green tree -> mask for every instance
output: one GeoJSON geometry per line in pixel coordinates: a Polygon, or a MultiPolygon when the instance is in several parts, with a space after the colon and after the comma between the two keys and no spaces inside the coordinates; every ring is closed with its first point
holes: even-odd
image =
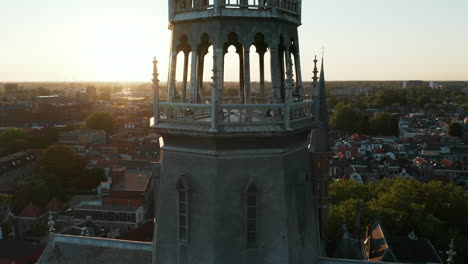
{"type": "Polygon", "coordinates": [[[0,133],[0,153],[2,156],[7,155],[23,150],[30,148],[31,144],[29,135],[22,129],[18,128],[8,128],[0,133]]]}
{"type": "Polygon", "coordinates": [[[453,122],[449,125],[448,130],[448,134],[452,136],[461,138],[463,135],[463,127],[460,123],[456,122],[453,122]]]}
{"type": "Polygon", "coordinates": [[[60,145],[52,145],[46,149],[41,157],[40,156],[39,162],[43,170],[50,175],[55,175],[56,177],[57,183],[65,188],[73,188],[77,186],[80,181],[84,168],[84,162],[76,153],[72,148],[66,146],[60,145]]]}
{"type": "Polygon", "coordinates": [[[358,131],[361,118],[360,114],[349,104],[345,104],[340,102],[335,106],[335,112],[332,116],[330,120],[330,125],[334,128],[343,132],[350,133],[354,133],[358,131]]]}
{"type": "MultiPolygon", "coordinates": [[[[464,193],[464,189],[451,184],[446,185],[441,182],[435,181],[426,184],[415,180],[406,180],[400,177],[392,179],[387,178],[377,183],[366,185],[361,185],[353,181],[340,181],[330,184],[330,237],[335,234],[344,219],[348,226],[354,226],[358,203],[361,210],[361,230],[365,230],[366,225],[371,224],[379,217],[390,235],[405,236],[414,231],[420,236],[428,239],[435,245],[436,249],[444,250],[451,238],[455,238],[458,248],[468,248],[468,228],[466,224],[468,213],[468,198],[464,193]]],[[[468,259],[468,252],[460,252],[457,261],[464,264],[468,259]]]]}
{"type": "Polygon", "coordinates": [[[39,88],[32,89],[30,93],[33,96],[48,96],[52,94],[51,90],[43,87],[37,87],[39,88]]]}
{"type": "Polygon", "coordinates": [[[14,195],[13,202],[13,209],[16,214],[19,214],[30,202],[34,202],[34,204],[41,207],[45,206],[48,201],[49,201],[51,197],[49,191],[48,184],[44,180],[36,178],[27,183],[23,185],[18,189],[14,195]]]}
{"type": "Polygon", "coordinates": [[[457,104],[464,104],[466,101],[467,100],[465,95],[463,94],[464,95],[460,95],[456,96],[455,100],[457,104]]]}
{"type": "Polygon", "coordinates": [[[424,107],[427,104],[431,102],[431,98],[429,96],[425,95],[420,95],[422,96],[418,97],[417,102],[418,103],[420,107],[424,107]]]}
{"type": "Polygon", "coordinates": [[[381,136],[399,136],[398,118],[392,114],[387,112],[383,112],[385,113],[380,113],[378,114],[373,118],[369,121],[370,132],[372,135],[381,136]]]}
{"type": "Polygon", "coordinates": [[[95,112],[86,118],[85,123],[86,123],[86,127],[92,129],[105,130],[108,134],[112,135],[115,132],[116,128],[116,121],[112,114],[108,112],[95,112]]]}

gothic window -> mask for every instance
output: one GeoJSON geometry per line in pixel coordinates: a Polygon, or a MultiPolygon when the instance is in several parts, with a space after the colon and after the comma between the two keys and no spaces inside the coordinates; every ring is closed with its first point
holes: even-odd
{"type": "Polygon", "coordinates": [[[184,174],[179,180],[176,187],[178,193],[177,202],[178,227],[178,236],[180,241],[184,243],[188,243],[189,241],[189,188],[187,180],[184,174]]]}
{"type": "Polygon", "coordinates": [[[258,196],[256,184],[252,182],[248,186],[245,194],[246,210],[246,240],[248,248],[256,248],[257,242],[257,210],[258,196]]]}

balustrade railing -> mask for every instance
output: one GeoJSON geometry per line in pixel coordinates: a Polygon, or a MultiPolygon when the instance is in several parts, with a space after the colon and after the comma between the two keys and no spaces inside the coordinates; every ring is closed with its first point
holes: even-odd
{"type": "Polygon", "coordinates": [[[222,124],[260,124],[264,125],[269,124],[280,124],[284,123],[284,105],[280,104],[227,104],[219,106],[223,112],[223,119],[219,121],[222,124]]]}
{"type": "MultiPolygon", "coordinates": [[[[219,5],[223,8],[227,8],[232,9],[238,8],[264,10],[268,10],[272,8],[276,8],[276,9],[297,15],[300,11],[301,0],[221,0],[219,5]]],[[[216,0],[175,0],[175,5],[176,13],[209,9],[213,9],[217,5],[216,0]]]]}
{"type": "Polygon", "coordinates": [[[158,103],[159,113],[158,123],[169,123],[193,125],[199,124],[208,126],[213,124],[211,122],[213,114],[217,115],[217,122],[216,126],[224,127],[233,126],[240,126],[244,125],[249,126],[279,125],[289,129],[291,124],[313,118],[314,114],[313,109],[313,101],[306,101],[289,104],[220,104],[216,109],[217,113],[213,113],[212,104],[167,103],[158,103]]]}
{"type": "Polygon", "coordinates": [[[159,103],[159,107],[160,115],[159,121],[162,122],[168,121],[171,122],[182,122],[205,123],[210,123],[211,117],[211,104],[199,104],[177,103],[159,103]]]}
{"type": "Polygon", "coordinates": [[[194,11],[200,10],[213,9],[214,5],[213,0],[174,0],[175,2],[175,8],[177,13],[183,12],[194,11]]]}

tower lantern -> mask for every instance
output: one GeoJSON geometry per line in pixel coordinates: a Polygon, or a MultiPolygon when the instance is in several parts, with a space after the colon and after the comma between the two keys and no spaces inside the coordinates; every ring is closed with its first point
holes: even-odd
{"type": "Polygon", "coordinates": [[[319,234],[317,208],[313,190],[314,176],[311,172],[309,152],[307,146],[307,135],[318,123],[312,96],[305,96],[302,81],[298,28],[301,23],[301,0],[169,0],[169,21],[172,34],[167,96],[157,94],[153,129],[164,138],[162,169],[160,174],[155,251],[155,264],[278,263],[314,263],[323,250],[319,234]],[[239,80],[234,97],[225,80],[227,75],[225,57],[230,47],[234,47],[239,61],[239,80]],[[213,80],[204,80],[205,72],[210,72],[213,80]],[[250,53],[252,45],[259,56],[250,53]],[[259,79],[258,86],[252,83],[252,79],[259,79]],[[254,56],[258,63],[251,63],[254,56]],[[265,67],[270,69],[269,77],[265,67]]]}

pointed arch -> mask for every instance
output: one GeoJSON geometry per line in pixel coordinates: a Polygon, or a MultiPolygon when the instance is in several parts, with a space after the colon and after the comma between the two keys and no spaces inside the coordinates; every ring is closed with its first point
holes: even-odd
{"type": "MultiPolygon", "coordinates": [[[[268,43],[266,43],[264,35],[262,33],[258,32],[255,36],[254,40],[253,45],[256,49],[256,53],[258,54],[258,59],[259,79],[258,77],[259,83],[259,94],[260,100],[259,100],[262,104],[266,103],[266,96],[267,98],[266,92],[265,81],[266,81],[265,77],[269,75],[264,73],[266,69],[269,72],[268,66],[267,68],[264,67],[270,63],[266,64],[265,63],[265,59],[269,61],[269,47],[268,43]]],[[[269,81],[271,81],[271,78],[268,78],[269,81]]]]}
{"type": "Polygon", "coordinates": [[[258,206],[258,191],[257,186],[255,182],[251,180],[247,186],[245,193],[245,222],[246,238],[246,242],[247,248],[257,248],[257,228],[258,206]]]}
{"type": "Polygon", "coordinates": [[[189,234],[190,204],[190,192],[189,175],[185,174],[187,175],[182,175],[179,179],[176,184],[177,196],[177,214],[178,238],[180,242],[185,243],[189,243],[189,234]]]}
{"type": "Polygon", "coordinates": [[[245,96],[244,61],[244,49],[242,44],[239,39],[239,35],[235,32],[230,32],[227,37],[227,41],[225,41],[223,45],[223,49],[225,61],[225,69],[223,75],[223,80],[231,79],[225,74],[234,72],[238,74],[239,85],[238,96],[238,100],[241,104],[245,102],[245,96]],[[231,48],[232,45],[235,49],[231,48]]]}
{"type": "MultiPolygon", "coordinates": [[[[203,33],[200,38],[200,43],[197,47],[197,67],[196,71],[197,78],[196,89],[194,98],[195,98],[197,103],[205,103],[205,95],[203,90],[204,82],[204,78],[206,74],[211,75],[211,69],[205,67],[213,64],[210,60],[210,65],[205,65],[205,58],[212,50],[212,44],[210,41],[209,35],[207,33],[203,33]]],[[[208,61],[211,57],[213,56],[208,56],[208,61]]]]}

